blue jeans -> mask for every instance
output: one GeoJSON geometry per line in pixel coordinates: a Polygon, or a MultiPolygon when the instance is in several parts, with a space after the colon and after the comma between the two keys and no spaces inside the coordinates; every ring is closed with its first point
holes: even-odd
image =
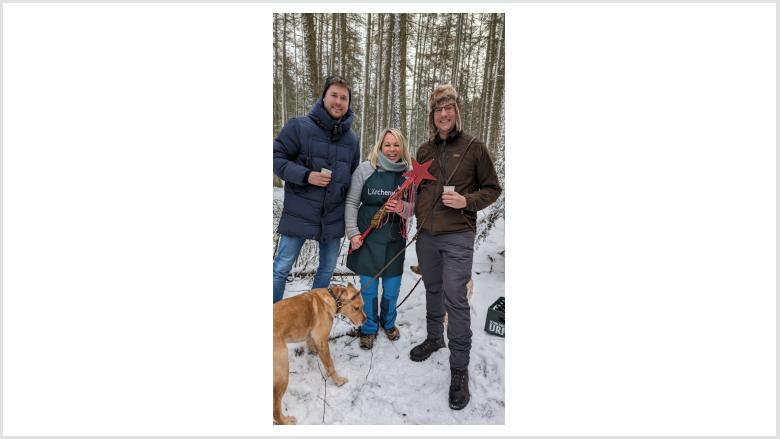
{"type": "Polygon", "coordinates": [[[390,277],[382,277],[381,279],[383,290],[379,308],[379,319],[377,319],[377,304],[378,286],[379,280],[374,280],[372,276],[368,276],[360,275],[360,280],[361,286],[369,286],[363,290],[362,294],[364,301],[364,309],[367,319],[360,329],[361,333],[366,334],[376,334],[378,331],[378,320],[384,329],[392,329],[395,325],[396,315],[397,317],[396,306],[401,284],[401,275],[390,277]]]}
{"type": "MultiPolygon", "coordinates": [[[[285,235],[281,235],[278,247],[278,252],[273,264],[273,303],[279,302],[283,298],[287,277],[293,266],[301,250],[306,238],[285,235]]],[[[325,288],[330,284],[331,278],[336,265],[340,248],[341,238],[336,238],[331,240],[319,241],[319,265],[314,280],[312,288],[325,288]]]]}

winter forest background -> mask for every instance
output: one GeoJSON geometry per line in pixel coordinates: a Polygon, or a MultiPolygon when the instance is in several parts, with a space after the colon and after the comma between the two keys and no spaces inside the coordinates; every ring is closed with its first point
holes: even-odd
{"type": "MultiPolygon", "coordinates": [[[[435,85],[451,82],[460,93],[460,109],[465,131],[485,141],[495,161],[497,173],[504,187],[504,52],[504,14],[275,14],[273,18],[274,51],[273,132],[274,137],[290,118],[305,115],[320,96],[325,78],[336,73],[352,84],[352,108],[356,116],[352,126],[360,140],[363,161],[384,127],[398,127],[407,136],[412,154],[427,138],[427,101],[435,85]]],[[[372,350],[361,350],[353,337],[346,336],[350,326],[337,319],[331,332],[331,352],[337,370],[351,381],[338,389],[324,379],[317,356],[304,354],[302,346],[289,345],[291,383],[283,400],[283,409],[303,424],[504,424],[505,396],[504,338],[485,332],[487,310],[504,292],[504,194],[494,204],[479,213],[472,273],[475,291],[470,301],[472,338],[470,373],[472,400],[464,410],[452,411],[446,403],[450,376],[447,348],[436,352],[425,362],[413,363],[407,352],[426,337],[424,286],[408,267],[418,264],[413,241],[407,250],[396,323],[402,338],[391,343],[381,332],[372,350]]],[[[295,263],[286,286],[285,298],[307,291],[318,264],[317,243],[308,240],[295,263]]],[[[344,239],[333,282],[360,284],[357,278],[345,265],[348,241],[344,239]]],[[[281,181],[274,176],[274,255],[278,241],[277,226],[281,215],[284,193],[281,181]]],[[[416,229],[414,223],[410,227],[411,237],[416,229]]]]}
{"type": "MultiPolygon", "coordinates": [[[[363,161],[380,132],[387,127],[399,127],[408,138],[412,156],[427,136],[427,103],[430,93],[437,84],[452,83],[460,93],[460,109],[465,131],[485,141],[494,158],[498,175],[503,187],[505,170],[504,152],[505,14],[318,14],[273,14],[274,65],[273,136],[277,134],[288,119],[307,114],[315,101],[321,96],[324,79],[333,73],[344,77],[352,86],[351,106],[356,116],[352,127],[359,136],[363,161]]],[[[477,245],[483,242],[499,220],[504,218],[504,193],[495,203],[479,214],[477,245]]],[[[314,243],[307,243],[293,270],[294,275],[311,274],[316,267],[316,252],[311,252],[314,243]]],[[[281,214],[281,199],[274,198],[274,232],[281,214]]],[[[274,187],[281,187],[282,182],[274,175],[274,187]]],[[[279,239],[274,233],[274,252],[279,239]]]]}

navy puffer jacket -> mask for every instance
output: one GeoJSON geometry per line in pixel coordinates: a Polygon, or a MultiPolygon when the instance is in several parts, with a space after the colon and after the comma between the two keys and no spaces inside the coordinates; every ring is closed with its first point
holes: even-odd
{"type": "Polygon", "coordinates": [[[306,116],[290,119],[281,130],[274,142],[273,161],[274,173],[285,182],[284,206],[278,229],[280,234],[318,240],[327,240],[343,237],[345,230],[344,214],[346,193],[351,180],[351,175],[360,162],[359,142],[355,133],[351,130],[354,114],[351,107],[340,121],[333,120],[323,107],[321,97],[306,116]],[[323,188],[309,184],[306,180],[307,171],[319,172],[323,168],[331,169],[332,173],[329,185],[323,188]]]}

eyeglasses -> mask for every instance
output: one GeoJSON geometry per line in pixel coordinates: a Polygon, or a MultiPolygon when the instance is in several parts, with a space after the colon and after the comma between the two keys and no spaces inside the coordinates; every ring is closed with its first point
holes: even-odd
{"type": "Polygon", "coordinates": [[[434,113],[439,113],[444,112],[451,113],[455,111],[455,105],[453,104],[449,104],[441,107],[437,107],[434,109],[434,113]]]}

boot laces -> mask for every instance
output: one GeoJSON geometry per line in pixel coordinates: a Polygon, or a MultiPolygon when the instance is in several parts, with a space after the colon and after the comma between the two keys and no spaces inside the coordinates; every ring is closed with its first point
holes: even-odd
{"type": "Polygon", "coordinates": [[[451,384],[455,389],[459,390],[465,387],[466,381],[466,374],[461,372],[454,372],[452,375],[451,384]]]}
{"type": "Polygon", "coordinates": [[[427,351],[428,350],[432,350],[436,348],[438,344],[437,340],[430,339],[426,339],[423,344],[423,349],[427,351]]]}

